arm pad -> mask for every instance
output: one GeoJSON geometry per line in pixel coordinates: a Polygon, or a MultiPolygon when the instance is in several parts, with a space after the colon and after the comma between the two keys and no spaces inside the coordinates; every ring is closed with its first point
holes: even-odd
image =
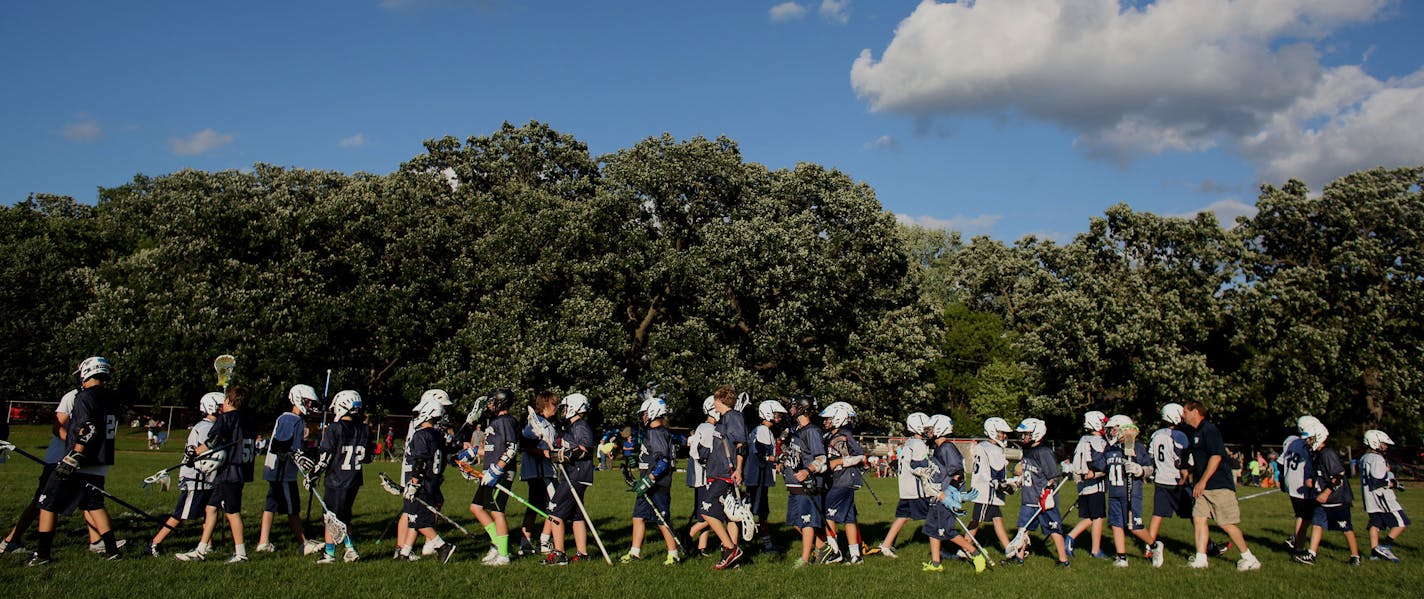
{"type": "Polygon", "coordinates": [[[660,477],[669,470],[669,462],[665,459],[659,458],[651,467],[648,472],[651,477],[655,479],[660,477]]]}
{"type": "Polygon", "coordinates": [[[745,458],[748,454],[748,448],[747,444],[743,443],[735,444],[735,455],[745,458]]]}
{"type": "Polygon", "coordinates": [[[825,456],[817,456],[807,468],[811,473],[816,474],[827,472],[827,461],[825,456]]]}
{"type": "Polygon", "coordinates": [[[96,428],[92,422],[87,421],[80,424],[76,431],[76,444],[82,444],[87,445],[93,438],[96,428]]]}
{"type": "Polygon", "coordinates": [[[511,464],[519,449],[518,443],[511,442],[506,445],[505,452],[496,459],[496,462],[502,462],[507,465],[511,464]]]}

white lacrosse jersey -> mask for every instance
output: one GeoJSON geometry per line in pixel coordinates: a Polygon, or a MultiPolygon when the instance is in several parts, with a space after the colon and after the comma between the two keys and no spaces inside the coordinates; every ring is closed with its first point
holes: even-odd
{"type": "MultiPolygon", "coordinates": [[[[213,479],[216,475],[216,470],[205,474],[199,472],[192,467],[184,465],[179,470],[179,477],[178,490],[203,490],[211,488],[213,479]]],[[[185,447],[195,448],[204,443],[207,439],[214,422],[205,418],[196,423],[190,430],[185,447]]]]}
{"type": "Polygon", "coordinates": [[[1314,497],[1316,490],[1306,485],[1312,479],[1315,468],[1308,442],[1295,435],[1291,435],[1284,441],[1282,453],[1278,456],[1277,461],[1281,469],[1284,485],[1284,490],[1292,497],[1305,499],[1314,497]]]}
{"type": "Polygon", "coordinates": [[[1170,427],[1155,430],[1149,440],[1149,448],[1153,462],[1154,469],[1153,484],[1179,486],[1186,482],[1178,465],[1185,465],[1185,456],[1190,440],[1184,432],[1170,427]]]}
{"type": "Polygon", "coordinates": [[[1389,482],[1395,478],[1387,462],[1381,454],[1373,452],[1368,452],[1359,459],[1359,466],[1361,473],[1362,495],[1367,513],[1402,513],[1402,507],[1398,501],[1395,490],[1389,487],[1389,482]]]}
{"type": "Polygon", "coordinates": [[[716,433],[714,424],[703,421],[688,439],[689,452],[687,486],[696,488],[706,486],[705,462],[711,456],[712,444],[716,433]]]}
{"type": "Polygon", "coordinates": [[[928,496],[926,490],[922,488],[922,481],[913,474],[913,462],[923,463],[929,459],[929,449],[925,441],[917,437],[909,437],[897,451],[897,472],[899,496],[902,499],[918,499],[928,496]]]}
{"type": "MultiPolygon", "coordinates": [[[[1092,472],[1091,465],[1095,462],[1095,456],[1105,453],[1107,446],[1106,439],[1100,435],[1088,434],[1081,438],[1075,450],[1071,465],[1072,471],[1081,475],[1086,475],[1092,472]]],[[[1102,492],[1104,488],[1105,477],[1100,477],[1090,480],[1085,480],[1078,483],[1079,495],[1088,495],[1102,492]]]]}
{"type": "Polygon", "coordinates": [[[973,460],[971,478],[971,488],[979,493],[975,503],[1001,506],[1005,504],[1004,498],[992,489],[992,481],[1006,479],[1007,459],[1003,448],[987,439],[978,443],[973,450],[973,460]]]}
{"type": "MultiPolygon", "coordinates": [[[[57,464],[66,454],[66,443],[57,435],[53,435],[44,456],[44,464],[57,464]]],[[[72,414],[75,400],[78,390],[76,389],[68,392],[63,396],[55,410],[56,415],[61,414],[68,416],[72,414]]]]}

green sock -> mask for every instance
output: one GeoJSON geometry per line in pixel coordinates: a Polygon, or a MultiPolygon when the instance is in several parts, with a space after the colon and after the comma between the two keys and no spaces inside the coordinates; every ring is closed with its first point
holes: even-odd
{"type": "Polygon", "coordinates": [[[509,536],[507,535],[494,536],[494,543],[498,551],[501,556],[508,556],[508,544],[509,536]]]}
{"type": "Polygon", "coordinates": [[[496,527],[494,523],[489,524],[484,526],[485,531],[493,543],[497,541],[496,531],[496,527]]]}

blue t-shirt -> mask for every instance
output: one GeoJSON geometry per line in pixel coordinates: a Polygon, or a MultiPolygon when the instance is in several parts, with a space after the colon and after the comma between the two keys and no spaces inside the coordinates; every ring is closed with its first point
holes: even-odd
{"type": "Polygon", "coordinates": [[[1209,458],[1214,455],[1221,457],[1220,463],[1206,483],[1205,489],[1235,489],[1231,471],[1231,459],[1227,452],[1219,430],[1213,423],[1203,420],[1200,426],[1194,431],[1190,451],[1192,458],[1192,473],[1196,481],[1200,481],[1206,469],[1209,458]]]}

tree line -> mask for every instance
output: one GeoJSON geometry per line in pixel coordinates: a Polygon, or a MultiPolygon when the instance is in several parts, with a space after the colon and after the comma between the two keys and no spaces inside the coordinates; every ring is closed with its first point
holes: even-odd
{"type": "Polygon", "coordinates": [[[424,151],[385,176],[257,165],[249,172],[187,170],[104,188],[94,206],[42,193],[0,210],[0,308],[10,315],[0,336],[0,392],[10,399],[53,400],[80,358],[100,353],[117,364],[121,391],[133,402],[184,406],[213,386],[211,359],[222,352],[238,355],[237,377],[265,408],[277,409],[291,383],[320,384],[330,368],[333,388],[356,388],[378,409],[403,413],[425,388],[441,387],[467,402],[493,386],[582,392],[594,398],[606,423],[630,418],[637,390],[652,381],[689,423],[715,385],[728,383],[762,398],[807,393],[856,405],[864,428],[893,432],[909,410],[949,412],[969,435],[983,416],[1046,417],[1059,437],[1071,436],[1076,414],[1094,408],[1149,420],[1164,401],[1204,400],[1231,434],[1281,430],[1300,413],[1312,411],[1346,432],[1373,425],[1417,434],[1424,346],[1421,330],[1421,169],[1373,170],[1346,176],[1314,197],[1300,181],[1261,189],[1257,214],[1225,229],[1211,214],[1170,219],[1116,205],[1065,244],[1029,237],[1013,243],[897,224],[868,186],[837,170],[806,163],[778,171],[745,160],[730,139],[650,137],[629,148],[597,157],[572,136],[535,121],[482,136],[429,140],[424,151]]]}

